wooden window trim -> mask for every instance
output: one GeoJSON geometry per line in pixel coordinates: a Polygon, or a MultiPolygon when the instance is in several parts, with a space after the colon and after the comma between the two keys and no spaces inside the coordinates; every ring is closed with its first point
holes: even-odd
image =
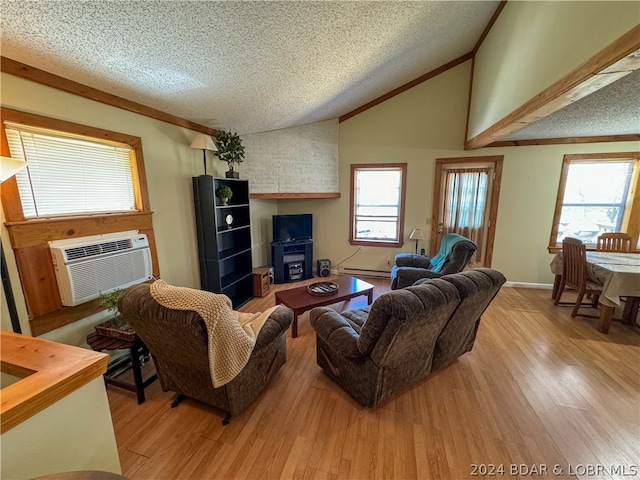
{"type": "Polygon", "coordinates": [[[99,299],[72,307],[63,307],[61,301],[48,245],[49,241],[66,239],[131,230],[138,230],[148,236],[151,250],[153,275],[159,277],[159,268],[148,193],[141,138],[134,136],[7,108],[0,107],[0,148],[3,156],[10,156],[4,121],[54,130],[126,144],[132,148],[131,156],[137,212],[116,213],[28,219],[24,216],[15,177],[3,182],[0,193],[10,240],[15,255],[30,322],[32,335],[37,336],[83,318],[104,309],[100,304],[99,299]]]}
{"type": "MultiPolygon", "coordinates": [[[[640,152],[614,152],[610,153],[574,154],[568,154],[564,155],[561,173],[559,181],[557,198],[553,217],[548,249],[549,253],[557,253],[563,248],[555,243],[558,234],[559,220],[565,193],[566,183],[568,175],[568,168],[572,161],[585,160],[615,161],[620,159],[633,158],[637,161],[640,160],[640,152]]],[[[631,182],[631,204],[625,213],[626,221],[626,231],[632,238],[632,245],[635,250],[640,232],[640,169],[636,165],[631,182]]],[[[588,245],[586,250],[595,250],[595,246],[588,245]]]]}
{"type": "Polygon", "coordinates": [[[406,189],[407,163],[381,163],[379,164],[351,164],[350,187],[350,204],[349,219],[350,223],[349,230],[349,241],[350,245],[400,248],[404,245],[404,224],[406,197],[406,189]],[[355,171],[361,169],[383,169],[388,168],[400,169],[402,174],[400,204],[400,210],[398,222],[399,224],[399,237],[397,242],[370,241],[355,239],[355,171]]]}
{"type": "MultiPolygon", "coordinates": [[[[488,205],[489,211],[489,227],[487,233],[487,237],[484,266],[490,267],[492,262],[495,238],[495,234],[497,226],[497,217],[501,185],[504,159],[504,155],[495,155],[491,156],[475,156],[463,157],[437,158],[435,168],[435,179],[441,179],[445,165],[460,163],[487,162],[494,163],[495,167],[493,183],[493,190],[490,204],[488,205]]],[[[430,258],[437,254],[436,250],[438,231],[438,213],[436,207],[440,203],[441,187],[441,183],[436,180],[434,184],[433,205],[431,220],[430,243],[430,258]]]]}

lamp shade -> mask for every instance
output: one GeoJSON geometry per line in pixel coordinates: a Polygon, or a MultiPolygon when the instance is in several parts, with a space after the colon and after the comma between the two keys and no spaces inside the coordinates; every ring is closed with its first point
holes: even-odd
{"type": "Polygon", "coordinates": [[[217,151],[217,148],[211,136],[202,133],[196,135],[190,145],[190,148],[200,149],[213,151],[217,151]]]}
{"type": "Polygon", "coordinates": [[[2,156],[0,159],[0,183],[3,182],[14,175],[23,168],[27,166],[27,162],[16,158],[2,156]]]}
{"type": "Polygon", "coordinates": [[[411,234],[410,237],[411,240],[424,240],[425,238],[423,233],[421,229],[414,229],[411,234]]]}

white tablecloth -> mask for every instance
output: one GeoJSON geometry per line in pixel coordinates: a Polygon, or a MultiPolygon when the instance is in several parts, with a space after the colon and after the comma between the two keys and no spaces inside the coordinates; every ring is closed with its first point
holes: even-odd
{"type": "MultiPolygon", "coordinates": [[[[589,251],[586,255],[587,259],[587,268],[590,279],[603,285],[602,294],[599,300],[604,304],[610,306],[617,306],[621,304],[620,297],[628,296],[633,297],[640,297],[640,254],[632,253],[594,252],[589,251]]],[[[562,250],[551,261],[551,272],[557,275],[562,274],[562,250]]]]}

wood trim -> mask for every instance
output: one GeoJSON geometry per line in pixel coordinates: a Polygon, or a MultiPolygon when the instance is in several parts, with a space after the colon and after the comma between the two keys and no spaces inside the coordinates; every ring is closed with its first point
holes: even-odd
{"type": "Polygon", "coordinates": [[[447,164],[481,162],[485,163],[490,162],[495,165],[495,177],[493,181],[492,195],[489,207],[489,226],[487,232],[485,258],[485,262],[484,266],[491,268],[496,228],[497,226],[497,215],[501,185],[501,181],[504,159],[504,155],[493,155],[491,156],[453,157],[449,158],[437,158],[435,168],[433,205],[431,217],[430,248],[429,256],[433,257],[437,252],[436,248],[438,233],[438,220],[439,216],[438,207],[440,207],[441,185],[443,166],[447,164]]]}
{"type": "Polygon", "coordinates": [[[3,121],[7,121],[18,124],[28,126],[58,131],[86,137],[118,143],[132,147],[141,142],[140,137],[68,121],[52,117],[45,116],[5,107],[0,107],[0,115],[3,121]]]}
{"type": "Polygon", "coordinates": [[[152,229],[152,212],[135,212],[131,213],[112,214],[28,220],[21,222],[9,222],[5,223],[9,233],[13,249],[26,248],[44,244],[50,241],[68,239],[93,235],[112,233],[129,230],[145,230],[152,229]]]}
{"type": "Polygon", "coordinates": [[[351,164],[350,169],[350,189],[349,212],[349,245],[401,248],[404,244],[404,224],[406,200],[407,167],[407,163],[383,163],[377,164],[351,164]],[[400,208],[398,223],[399,234],[398,242],[388,242],[375,240],[367,241],[369,240],[355,239],[354,233],[355,221],[354,217],[355,213],[354,205],[355,195],[355,171],[359,169],[364,169],[371,168],[381,169],[385,168],[394,169],[400,169],[402,173],[400,208]]]}
{"type": "Polygon", "coordinates": [[[580,65],[556,82],[522,105],[487,129],[465,142],[465,149],[475,149],[484,147],[515,131],[520,129],[617,80],[623,76],[640,67],[640,60],[637,56],[637,52],[640,48],[640,25],[638,25],[580,65]]]}
{"type": "Polygon", "coordinates": [[[475,67],[475,54],[471,60],[471,70],[469,78],[469,84],[467,104],[466,118],[464,138],[466,140],[469,134],[469,127],[471,106],[472,98],[473,86],[473,82],[475,67]]]}
{"type": "MultiPolygon", "coordinates": [[[[559,221],[566,188],[566,183],[568,175],[568,167],[572,161],[587,160],[616,161],[616,159],[627,158],[634,158],[637,162],[640,158],[640,152],[622,152],[600,153],[578,154],[567,154],[563,156],[563,163],[558,186],[558,190],[549,240],[548,249],[549,253],[557,253],[562,247],[555,242],[558,234],[559,221]]],[[[634,171],[635,176],[632,180],[631,188],[633,189],[633,202],[630,206],[631,210],[629,213],[628,232],[633,238],[633,245],[637,244],[640,227],[640,197],[638,185],[638,171],[637,167],[634,171]]]]}
{"type": "Polygon", "coordinates": [[[497,20],[500,14],[506,5],[508,0],[501,0],[499,4],[480,37],[473,49],[472,54],[474,58],[481,45],[491,29],[497,20]]]}
{"type": "Polygon", "coordinates": [[[0,334],[2,356],[1,371],[24,378],[2,389],[2,402],[0,408],[0,433],[3,434],[43,410],[102,375],[107,370],[109,355],[81,348],[48,341],[2,330],[0,334]]]}
{"type": "Polygon", "coordinates": [[[472,51],[465,54],[417,78],[369,102],[364,105],[353,110],[339,117],[339,123],[340,123],[369,109],[388,100],[393,97],[410,89],[425,81],[430,79],[472,58],[472,51]]]}
{"type": "Polygon", "coordinates": [[[76,306],[70,307],[60,306],[60,308],[38,316],[34,316],[30,318],[30,327],[32,336],[38,336],[95,314],[106,309],[101,303],[99,298],[76,306]]]}
{"type": "Polygon", "coordinates": [[[631,152],[622,152],[600,153],[576,154],[566,154],[563,158],[567,160],[591,160],[595,159],[604,160],[624,158],[631,158],[640,159],[640,151],[633,151],[631,152]]]}
{"type": "Polygon", "coordinates": [[[616,142],[636,141],[640,140],[640,134],[628,134],[626,135],[610,135],[583,137],[573,137],[551,138],[542,139],[520,140],[512,140],[496,141],[486,146],[489,147],[529,146],[542,145],[571,144],[593,143],[616,142]]]}
{"type": "Polygon", "coordinates": [[[217,130],[155,109],[117,96],[45,71],[11,59],[0,56],[0,70],[8,74],[82,97],[161,121],[213,136],[217,135],[217,130]]]}
{"type": "Polygon", "coordinates": [[[250,193],[249,198],[252,199],[317,199],[340,198],[340,192],[305,192],[287,193],[281,192],[279,193],[250,193]]]}

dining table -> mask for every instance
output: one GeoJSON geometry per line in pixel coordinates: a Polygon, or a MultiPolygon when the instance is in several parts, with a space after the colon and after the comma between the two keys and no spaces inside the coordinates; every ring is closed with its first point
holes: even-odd
{"type": "MultiPolygon", "coordinates": [[[[599,298],[600,312],[597,329],[603,333],[608,333],[615,308],[622,305],[622,298],[626,297],[622,318],[623,323],[634,325],[640,303],[640,253],[605,252],[595,251],[586,251],[587,272],[589,279],[602,285],[602,292],[599,298]]],[[[553,299],[557,295],[562,271],[563,258],[562,251],[556,254],[550,265],[551,270],[555,277],[553,292],[553,299]]]]}

